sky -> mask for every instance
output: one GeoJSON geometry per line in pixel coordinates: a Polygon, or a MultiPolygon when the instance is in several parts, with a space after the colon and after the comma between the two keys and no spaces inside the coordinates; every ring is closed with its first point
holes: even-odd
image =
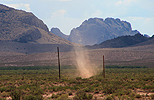
{"type": "Polygon", "coordinates": [[[142,34],[146,34],[150,36],[154,35],[154,0],[0,0],[0,3],[16,9],[24,10],[28,12],[32,12],[34,15],[40,19],[48,26],[49,30],[54,27],[55,28],[56,27],[60,29],[63,33],[69,35],[72,29],[78,27],[82,24],[82,22],[90,18],[102,18],[104,19],[109,17],[110,18],[118,18],[124,21],[130,22],[133,30],[137,30],[142,34]]]}

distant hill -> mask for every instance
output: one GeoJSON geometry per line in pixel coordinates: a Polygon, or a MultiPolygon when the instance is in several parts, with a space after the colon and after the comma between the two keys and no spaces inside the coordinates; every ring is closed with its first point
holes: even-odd
{"type": "Polygon", "coordinates": [[[50,32],[64,39],[68,40],[69,35],[66,35],[61,32],[60,29],[56,28],[51,28],[51,31],[50,32]]]}
{"type": "Polygon", "coordinates": [[[42,20],[38,19],[33,13],[15,9],[10,7],[8,7],[4,5],[0,4],[0,40],[3,41],[11,41],[21,43],[31,43],[48,44],[66,44],[71,45],[72,43],[53,34],[54,33],[49,32],[49,30],[45,24],[44,24],[42,20]]]}
{"type": "Polygon", "coordinates": [[[70,41],[84,45],[91,45],[98,44],[104,41],[115,38],[119,36],[132,35],[134,35],[140,32],[136,31],[138,30],[133,31],[131,27],[131,25],[130,23],[125,21],[121,21],[120,19],[108,18],[107,17],[104,21],[102,18],[91,18],[89,19],[84,21],[79,27],[72,29],[70,35],[68,39],[70,41]]]}
{"type": "Polygon", "coordinates": [[[148,38],[148,40],[134,45],[134,46],[138,46],[149,45],[153,44],[154,46],[154,34],[153,36],[148,38]]]}
{"type": "Polygon", "coordinates": [[[152,38],[148,38],[144,36],[139,33],[137,34],[136,34],[133,36],[127,35],[129,36],[120,36],[116,38],[108,40],[105,41],[99,44],[97,44],[93,46],[88,46],[86,47],[95,48],[117,48],[126,47],[134,45],[145,42],[146,41],[152,40],[150,39],[152,38]]]}

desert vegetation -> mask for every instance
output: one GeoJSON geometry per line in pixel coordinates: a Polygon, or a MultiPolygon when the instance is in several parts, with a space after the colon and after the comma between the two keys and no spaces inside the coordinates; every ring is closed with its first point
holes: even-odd
{"type": "Polygon", "coordinates": [[[87,78],[83,78],[78,76],[78,72],[75,66],[62,66],[61,73],[61,78],[59,81],[58,74],[58,70],[57,66],[39,66],[35,67],[0,67],[0,96],[1,100],[3,100],[11,98],[14,100],[45,100],[60,99],[58,100],[65,99],[71,100],[96,99],[108,100],[119,99],[126,99],[130,100],[135,99],[153,99],[154,97],[154,69],[150,69],[145,67],[129,66],[107,66],[106,71],[106,78],[103,78],[103,77],[100,65],[98,68],[98,73],[95,75],[91,77],[87,78]]]}

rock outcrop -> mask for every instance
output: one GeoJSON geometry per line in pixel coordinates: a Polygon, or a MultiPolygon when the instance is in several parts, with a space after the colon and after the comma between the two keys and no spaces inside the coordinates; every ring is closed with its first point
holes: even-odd
{"type": "Polygon", "coordinates": [[[70,35],[68,39],[69,40],[73,42],[78,43],[84,45],[91,45],[98,44],[106,40],[115,38],[119,36],[132,35],[136,34],[137,33],[139,32],[137,30],[133,31],[131,27],[131,25],[130,23],[125,21],[121,21],[120,19],[108,18],[107,17],[104,21],[102,18],[91,18],[89,19],[84,21],[79,27],[72,29],[70,35]]]}

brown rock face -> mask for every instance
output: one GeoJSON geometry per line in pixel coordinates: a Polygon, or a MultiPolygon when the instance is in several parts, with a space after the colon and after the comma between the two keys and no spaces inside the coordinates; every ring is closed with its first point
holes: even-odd
{"type": "Polygon", "coordinates": [[[38,19],[35,15],[30,12],[26,12],[21,10],[19,10],[5,6],[5,5],[0,4],[0,41],[10,41],[22,43],[26,43],[33,42],[41,44],[66,44],[71,45],[72,43],[68,41],[57,36],[50,32],[49,31],[47,27],[43,22],[42,20],[38,19]]]}
{"type": "MultiPolygon", "coordinates": [[[[17,40],[22,39],[25,34],[25,37],[28,33],[29,34],[33,33],[33,38],[30,39],[36,39],[37,38],[38,40],[38,36],[39,34],[39,38],[41,38],[39,30],[36,28],[39,28],[45,30],[46,32],[50,32],[49,31],[47,27],[44,23],[31,13],[26,12],[24,11],[18,10],[11,8],[8,7],[3,5],[0,5],[0,28],[1,26],[0,30],[1,34],[0,32],[0,40],[17,40]],[[37,34],[38,32],[38,35],[36,35],[37,34]],[[36,36],[36,38],[34,37],[36,36]]],[[[29,40],[27,41],[26,39],[27,43],[29,40]]],[[[30,40],[32,41],[34,40],[30,40]]]]}

